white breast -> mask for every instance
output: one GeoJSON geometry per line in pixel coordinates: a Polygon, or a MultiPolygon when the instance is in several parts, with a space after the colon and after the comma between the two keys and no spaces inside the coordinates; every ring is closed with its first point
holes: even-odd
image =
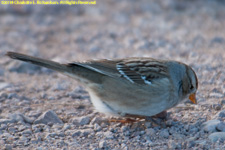
{"type": "Polygon", "coordinates": [[[89,90],[88,90],[91,100],[91,101],[95,107],[97,111],[108,114],[109,115],[116,115],[116,111],[115,113],[112,109],[111,110],[109,106],[103,102],[102,101],[93,91],[89,90]]]}

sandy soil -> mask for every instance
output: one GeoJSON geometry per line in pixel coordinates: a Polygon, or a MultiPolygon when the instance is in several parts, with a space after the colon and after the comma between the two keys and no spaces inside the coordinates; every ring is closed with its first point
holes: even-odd
{"type": "Polygon", "coordinates": [[[126,1],[109,1],[97,0],[97,5],[57,6],[30,6],[12,7],[0,5],[0,131],[0,149],[91,149],[95,150],[104,149],[122,149],[126,150],[141,149],[225,149],[224,143],[225,139],[225,31],[225,0],[202,0],[196,1],[192,0],[126,1]],[[50,70],[12,60],[3,55],[8,51],[14,51],[63,62],[82,61],[90,59],[136,57],[148,57],[177,60],[190,65],[196,72],[199,79],[199,87],[197,95],[198,105],[188,104],[182,104],[168,111],[168,117],[165,122],[168,127],[164,128],[158,126],[154,127],[150,122],[142,122],[131,124],[111,123],[107,122],[108,117],[95,111],[88,94],[83,87],[74,80],[50,70]]]}

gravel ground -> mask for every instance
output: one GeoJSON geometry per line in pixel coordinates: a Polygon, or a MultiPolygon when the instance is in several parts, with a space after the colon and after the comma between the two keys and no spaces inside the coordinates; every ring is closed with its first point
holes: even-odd
{"type": "Polygon", "coordinates": [[[36,149],[40,150],[51,149],[88,149],[95,150],[106,149],[110,150],[157,149],[225,149],[225,15],[225,0],[174,0],[142,1],[103,1],[98,0],[96,5],[90,6],[17,6],[11,7],[0,5],[0,137],[0,149],[36,149]],[[196,72],[199,79],[199,87],[197,95],[198,105],[188,103],[182,104],[168,111],[168,116],[166,120],[157,119],[157,121],[166,123],[167,127],[154,126],[149,122],[141,121],[133,124],[109,123],[108,117],[95,111],[90,101],[88,93],[74,80],[47,69],[12,60],[3,55],[8,51],[15,51],[63,62],[80,61],[89,59],[112,58],[121,58],[134,56],[159,58],[176,60],[184,62],[192,66],[196,72]]]}

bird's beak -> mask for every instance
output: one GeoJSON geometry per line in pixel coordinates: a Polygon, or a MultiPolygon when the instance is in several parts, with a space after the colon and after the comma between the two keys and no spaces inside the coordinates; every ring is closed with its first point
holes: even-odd
{"type": "Polygon", "coordinates": [[[195,104],[197,104],[196,97],[196,93],[193,93],[189,95],[189,99],[195,104]]]}

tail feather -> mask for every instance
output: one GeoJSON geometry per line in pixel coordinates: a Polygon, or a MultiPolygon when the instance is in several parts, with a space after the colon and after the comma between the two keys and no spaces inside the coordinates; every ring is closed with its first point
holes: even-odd
{"type": "Polygon", "coordinates": [[[52,69],[56,71],[63,72],[68,72],[68,67],[66,65],[58,63],[59,62],[56,62],[49,60],[39,58],[27,55],[14,52],[8,52],[7,51],[6,56],[9,56],[10,58],[19,60],[32,63],[33,64],[37,65],[51,69],[52,69]]]}
{"type": "Polygon", "coordinates": [[[6,55],[13,59],[15,59],[23,61],[37,65],[51,69],[59,72],[63,74],[73,78],[81,82],[86,84],[90,82],[89,81],[96,83],[100,83],[102,78],[101,79],[102,74],[93,70],[90,69],[83,66],[78,63],[68,64],[60,64],[60,63],[49,60],[44,59],[31,56],[19,53],[13,52],[7,52],[6,55]],[[96,75],[93,75],[94,74],[96,75]]]}

